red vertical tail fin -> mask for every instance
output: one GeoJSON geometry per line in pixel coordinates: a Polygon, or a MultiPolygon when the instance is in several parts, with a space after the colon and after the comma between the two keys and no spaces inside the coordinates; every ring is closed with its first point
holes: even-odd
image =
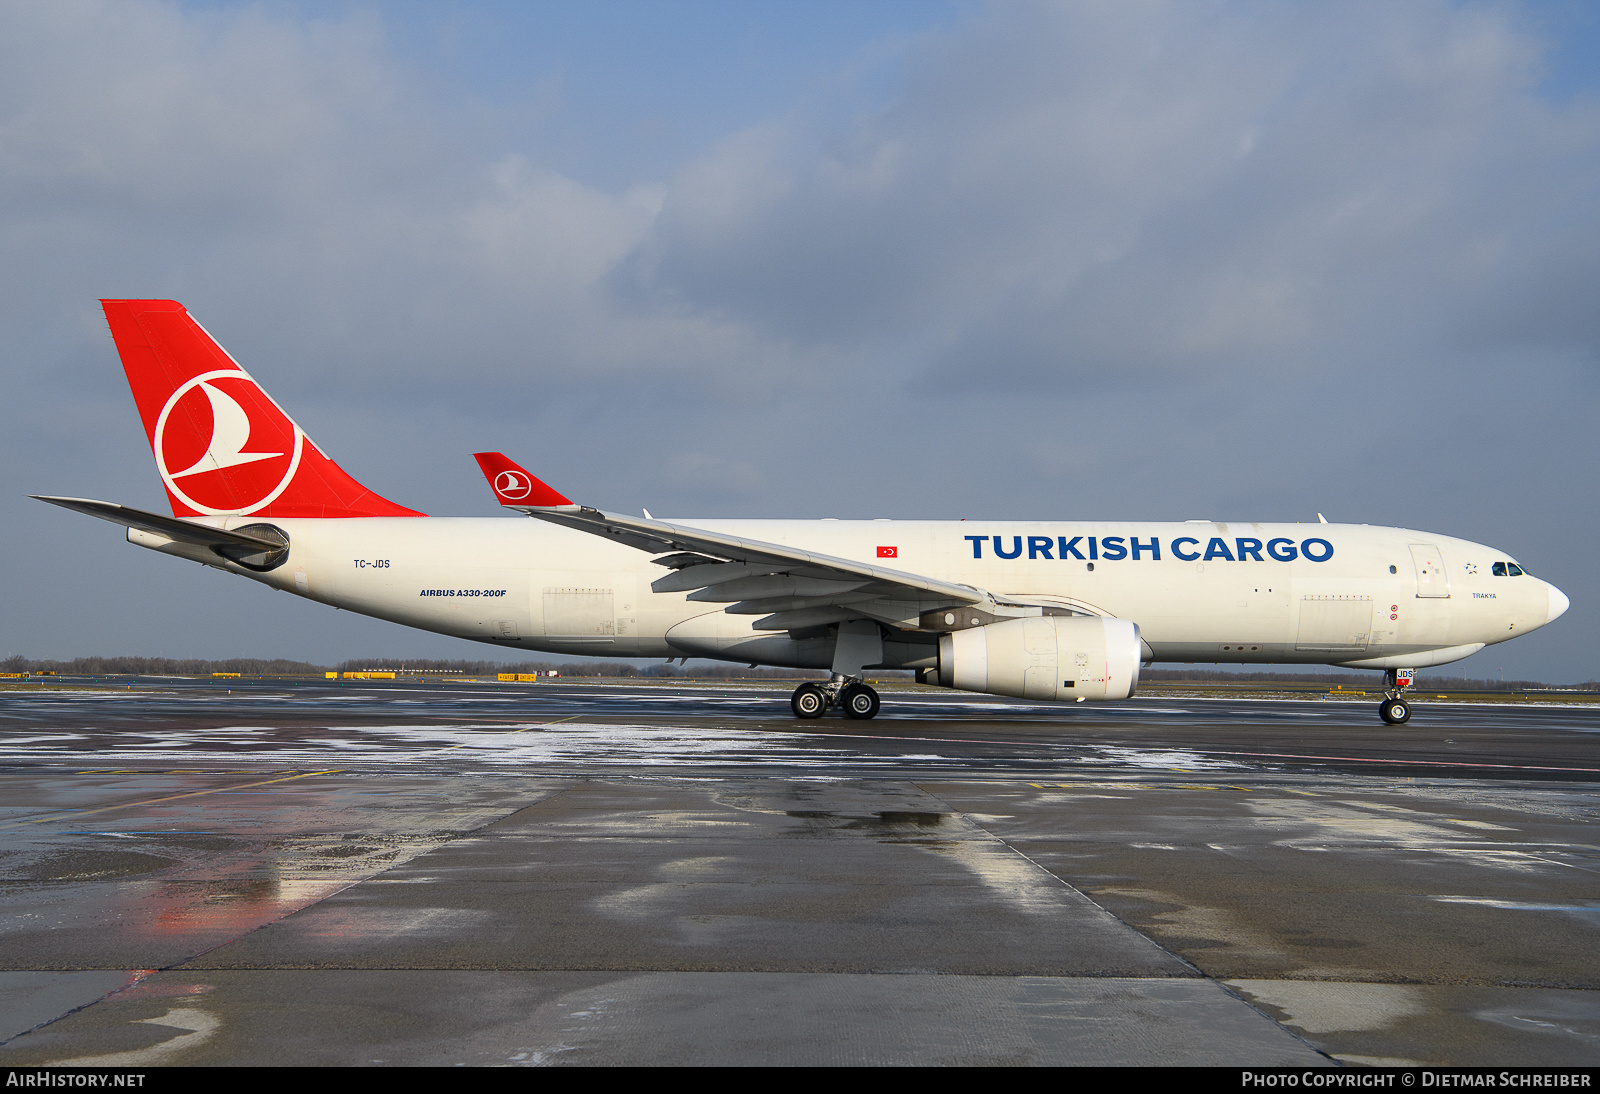
{"type": "Polygon", "coordinates": [[[268,517],[331,517],[422,516],[366,489],[321,452],[302,430],[177,302],[162,300],[101,300],[174,514],[180,517],[247,514],[268,517]]]}

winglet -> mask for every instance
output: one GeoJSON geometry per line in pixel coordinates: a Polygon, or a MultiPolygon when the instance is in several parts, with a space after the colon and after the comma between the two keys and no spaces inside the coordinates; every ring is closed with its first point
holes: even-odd
{"type": "Polygon", "coordinates": [[[519,508],[543,508],[574,505],[571,501],[528,472],[502,453],[474,453],[477,461],[497,500],[501,505],[519,508]]]}

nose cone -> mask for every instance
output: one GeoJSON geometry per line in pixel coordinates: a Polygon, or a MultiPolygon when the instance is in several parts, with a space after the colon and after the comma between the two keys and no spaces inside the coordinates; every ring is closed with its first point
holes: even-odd
{"type": "Polygon", "coordinates": [[[1552,622],[1566,612],[1571,604],[1568,597],[1552,584],[1546,583],[1548,594],[1548,613],[1547,622],[1552,622]]]}

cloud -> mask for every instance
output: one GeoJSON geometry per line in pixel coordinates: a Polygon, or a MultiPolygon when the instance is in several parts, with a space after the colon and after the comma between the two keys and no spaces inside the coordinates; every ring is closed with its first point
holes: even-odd
{"type": "Polygon", "coordinates": [[[707,490],[739,498],[747,498],[757,494],[765,484],[765,477],[757,465],[748,461],[698,453],[680,453],[666,460],[666,483],[683,491],[707,490]]]}
{"type": "MultiPolygon", "coordinates": [[[[0,322],[10,386],[0,422],[6,464],[27,489],[161,503],[94,298],[120,295],[180,298],[349,469],[381,492],[434,512],[490,511],[466,452],[503,447],[591,505],[727,515],[1283,518],[1331,509],[1352,520],[1415,524],[1497,542],[1569,587],[1589,572],[1569,495],[1570,470],[1600,460],[1592,419],[1600,332],[1600,105],[1581,95],[1553,102],[1539,93],[1547,47],[1514,4],[983,4],[892,48],[870,43],[825,90],[662,169],[607,187],[559,171],[537,149],[573,87],[608,83],[519,71],[511,104],[473,97],[396,50],[387,25],[403,8],[307,20],[290,7],[65,0],[0,6],[0,322]]],[[[67,619],[95,617],[100,632],[139,636],[188,586],[176,577],[116,606],[52,585],[7,612],[19,633],[57,635],[59,655],[85,653],[67,619]]],[[[77,530],[0,500],[18,572],[51,573],[77,530]]]]}
{"type": "Polygon", "coordinates": [[[401,79],[385,57],[381,29],[370,16],[302,26],[268,16],[262,8],[187,17],[175,4],[76,2],[8,7],[0,95],[6,111],[0,173],[19,208],[38,216],[96,217],[186,229],[274,218],[342,187],[369,188],[383,177],[405,179],[418,167],[420,134],[401,79]],[[387,170],[364,170],[376,158],[387,170]]]}
{"type": "MultiPolygon", "coordinates": [[[[1484,315],[1529,292],[1526,276],[1555,260],[1585,280],[1592,241],[1600,216],[1588,198],[1600,118],[1592,103],[1555,107],[1535,93],[1541,51],[1508,9],[1426,5],[1260,6],[1155,4],[995,5],[922,44],[896,102],[860,117],[850,131],[814,131],[797,120],[738,135],[674,178],[637,269],[661,299],[688,301],[797,345],[913,345],[925,363],[910,379],[936,390],[1062,394],[1080,388],[1224,375],[1304,374],[1341,363],[1443,352],[1481,329],[1484,315]]],[[[1592,339],[1591,310],[1543,291],[1539,338],[1592,339]]],[[[1495,327],[1512,340],[1518,324],[1507,315],[1495,327]]]]}
{"type": "Polygon", "coordinates": [[[796,387],[855,388],[867,372],[884,390],[1063,397],[1135,385],[1303,375],[1364,361],[1381,368],[1485,341],[1593,348],[1597,322],[1585,296],[1600,219],[1589,199],[1600,118],[1591,104],[1550,105],[1534,89],[1541,51],[1506,9],[1411,6],[990,5],[913,46],[891,102],[861,102],[846,122],[833,102],[733,134],[671,176],[605,193],[533,161],[489,107],[437,94],[394,58],[378,16],[303,22],[258,7],[187,14],[173,5],[83,3],[11,8],[0,80],[0,176],[15,202],[0,235],[28,273],[0,314],[80,284],[91,268],[102,293],[178,292],[285,368],[285,380],[349,398],[450,375],[442,403],[531,408],[602,384],[613,398],[679,406],[768,406],[796,387]]]}
{"type": "Polygon", "coordinates": [[[657,214],[663,187],[647,179],[615,195],[584,186],[505,148],[519,134],[495,131],[492,108],[435,94],[394,58],[377,15],[302,22],[283,10],[251,7],[191,13],[166,3],[80,3],[8,6],[0,39],[0,180],[9,198],[0,226],[16,292],[0,302],[0,318],[10,329],[28,329],[42,300],[92,313],[96,295],[179,295],[229,346],[243,345],[271,364],[279,387],[369,397],[449,375],[440,402],[529,404],[529,392],[640,380],[720,395],[747,385],[750,370],[785,357],[704,311],[632,308],[613,299],[604,279],[641,240],[657,214]]]}

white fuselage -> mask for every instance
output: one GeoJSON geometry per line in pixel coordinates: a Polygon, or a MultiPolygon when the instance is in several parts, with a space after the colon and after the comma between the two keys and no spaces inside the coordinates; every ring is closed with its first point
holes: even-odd
{"type": "MultiPolygon", "coordinates": [[[[1559,591],[1532,576],[1496,576],[1493,563],[1513,563],[1509,555],[1477,543],[1403,529],[1331,524],[777,520],[695,520],[675,523],[804,549],[990,590],[998,595],[1137,623],[1150,661],[1344,664],[1370,668],[1419,667],[1451,661],[1544,625],[1567,605],[1559,591]]],[[[263,574],[149,533],[129,532],[131,542],[206,562],[297,595],[399,624],[519,650],[624,657],[704,656],[800,667],[828,667],[832,643],[752,630],[753,617],[726,614],[720,604],[690,601],[684,593],[653,593],[651,582],[669,573],[645,552],[537,520],[497,518],[271,519],[291,540],[287,561],[263,574]]],[[[887,641],[884,664],[923,668],[932,663],[929,646],[887,641]]],[[[205,520],[229,529],[259,522],[247,516],[205,520]]],[[[907,608],[907,627],[915,627],[916,611],[945,607],[932,600],[907,608]]]]}

